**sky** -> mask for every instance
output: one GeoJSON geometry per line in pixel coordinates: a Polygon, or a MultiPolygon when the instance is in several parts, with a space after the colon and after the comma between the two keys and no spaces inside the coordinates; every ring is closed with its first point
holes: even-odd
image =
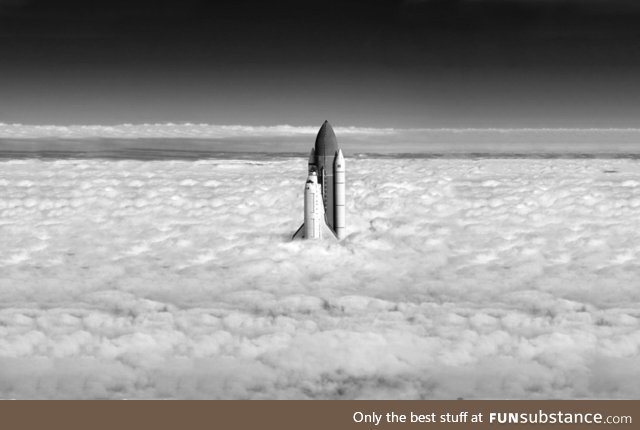
{"type": "Polygon", "coordinates": [[[97,0],[90,3],[71,0],[0,0],[0,122],[56,125],[176,122],[259,125],[320,125],[325,118],[339,126],[394,127],[635,127],[640,108],[640,29],[635,25],[640,15],[640,7],[626,0],[420,0],[238,1],[208,2],[196,0],[152,1],[97,0]]]}

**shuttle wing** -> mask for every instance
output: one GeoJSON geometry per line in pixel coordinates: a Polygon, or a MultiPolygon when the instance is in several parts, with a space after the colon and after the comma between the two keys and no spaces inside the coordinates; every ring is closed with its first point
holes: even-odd
{"type": "Polygon", "coordinates": [[[303,239],[304,233],[304,223],[303,223],[294,234],[292,237],[292,239],[303,239]]]}
{"type": "MultiPolygon", "coordinates": [[[[326,216],[325,217],[325,222],[321,224],[321,231],[322,237],[332,237],[338,240],[338,237],[334,231],[328,226],[326,216]]],[[[292,240],[300,239],[304,239],[304,222],[292,236],[292,240]]]]}

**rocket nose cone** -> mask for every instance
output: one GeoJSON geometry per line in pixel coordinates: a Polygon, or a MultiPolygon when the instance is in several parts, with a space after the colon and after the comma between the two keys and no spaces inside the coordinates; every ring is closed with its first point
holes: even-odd
{"type": "Polygon", "coordinates": [[[331,125],[328,120],[325,120],[322,125],[319,132],[322,132],[323,130],[327,131],[327,130],[333,133],[333,130],[331,125]]]}
{"type": "Polygon", "coordinates": [[[327,155],[334,156],[337,149],[337,139],[334,132],[332,127],[329,122],[325,120],[320,129],[317,135],[315,145],[315,156],[325,156],[327,155]]]}

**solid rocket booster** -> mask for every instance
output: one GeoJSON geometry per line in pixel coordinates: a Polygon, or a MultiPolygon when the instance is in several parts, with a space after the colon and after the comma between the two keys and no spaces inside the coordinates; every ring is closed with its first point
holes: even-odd
{"type": "Polygon", "coordinates": [[[335,227],[335,232],[339,240],[343,238],[345,234],[345,167],[344,158],[341,150],[339,150],[334,162],[335,182],[335,215],[334,219],[335,227]]]}
{"type": "Polygon", "coordinates": [[[311,172],[305,185],[304,204],[304,222],[303,226],[305,238],[318,239],[322,237],[321,232],[321,223],[324,223],[323,215],[324,215],[323,205],[321,197],[321,191],[317,181],[317,175],[315,172],[311,172]]]}
{"type": "Polygon", "coordinates": [[[304,223],[296,232],[292,238],[318,238],[322,236],[322,230],[329,230],[329,235],[340,239],[344,237],[346,233],[345,226],[345,176],[346,172],[343,153],[338,147],[336,136],[330,124],[326,120],[321,127],[316,138],[315,144],[310,153],[308,165],[309,176],[305,185],[305,201],[304,223]],[[320,211],[315,210],[317,204],[320,207],[320,211]],[[319,230],[315,229],[319,224],[319,230]]]}

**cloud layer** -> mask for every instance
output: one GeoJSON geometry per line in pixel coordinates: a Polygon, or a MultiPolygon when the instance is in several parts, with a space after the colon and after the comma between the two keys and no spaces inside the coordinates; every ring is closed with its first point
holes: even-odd
{"type": "MultiPolygon", "coordinates": [[[[295,126],[287,125],[265,126],[193,124],[189,123],[123,124],[111,126],[95,125],[71,125],[67,126],[49,125],[38,125],[6,124],[0,123],[0,138],[54,138],[67,139],[112,138],[129,139],[138,138],[214,138],[293,136],[303,136],[316,135],[319,126],[295,126]]],[[[371,135],[383,135],[393,133],[394,129],[384,128],[346,127],[337,127],[336,131],[344,135],[358,134],[371,135]]]]}
{"type": "MultiPolygon", "coordinates": [[[[23,152],[35,152],[60,151],[98,153],[108,151],[121,151],[129,149],[188,151],[276,152],[308,152],[319,126],[292,126],[288,125],[266,126],[191,124],[126,124],[110,126],[74,125],[69,126],[4,124],[0,123],[0,151],[23,152]]],[[[639,154],[640,129],[572,129],[568,128],[550,129],[477,129],[428,128],[412,129],[352,127],[334,127],[341,143],[346,145],[347,153],[411,153],[462,154],[474,153],[497,154],[639,154]]]]}
{"type": "Polygon", "coordinates": [[[301,221],[305,159],[179,161],[17,160],[0,162],[0,272],[0,398],[638,398],[640,390],[640,291],[635,287],[640,273],[640,170],[634,160],[508,160],[348,159],[348,237],[340,243],[288,240],[301,221]]]}

